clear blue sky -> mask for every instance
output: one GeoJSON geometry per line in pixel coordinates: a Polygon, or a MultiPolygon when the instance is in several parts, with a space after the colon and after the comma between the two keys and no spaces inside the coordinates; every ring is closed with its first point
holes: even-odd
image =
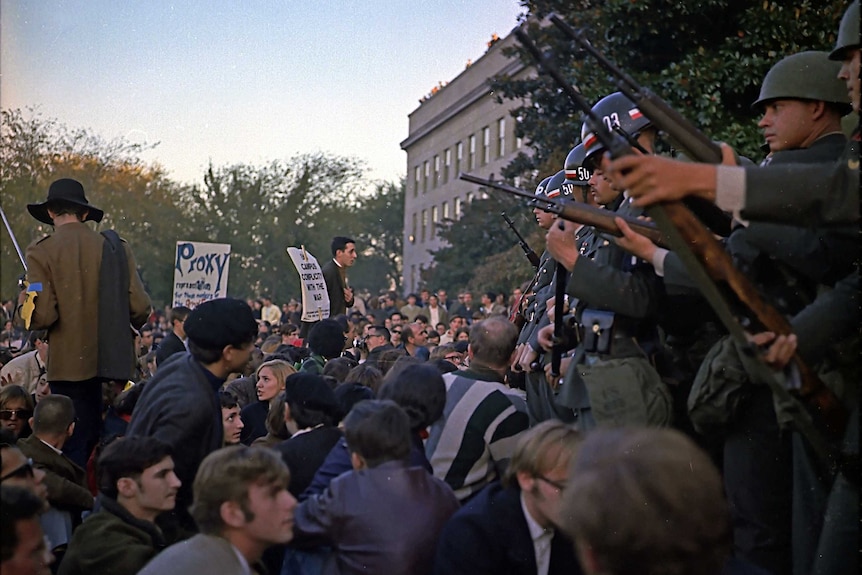
{"type": "Polygon", "coordinates": [[[239,162],[256,164],[305,152],[322,151],[364,159],[373,178],[392,180],[404,176],[406,158],[398,143],[407,137],[408,115],[437,82],[450,80],[463,70],[467,61],[480,58],[493,32],[505,36],[515,25],[522,10],[516,0],[437,0],[251,1],[1,0],[0,15],[0,108],[38,107],[44,117],[56,119],[71,128],[88,128],[109,139],[122,135],[132,141],[161,142],[143,158],[161,163],[180,182],[197,183],[210,159],[217,165],[239,162]]]}

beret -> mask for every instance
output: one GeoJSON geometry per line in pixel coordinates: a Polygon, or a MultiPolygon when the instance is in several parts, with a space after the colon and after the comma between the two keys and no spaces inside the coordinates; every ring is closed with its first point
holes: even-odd
{"type": "Polygon", "coordinates": [[[468,349],[469,343],[470,342],[464,341],[459,341],[454,343],[454,347],[456,352],[461,353],[466,353],[468,349]]]}
{"type": "Polygon", "coordinates": [[[245,301],[232,298],[223,298],[206,301],[200,304],[191,311],[184,324],[184,329],[189,339],[201,348],[213,350],[252,341],[258,332],[258,327],[250,308],[245,301]]]}
{"type": "Polygon", "coordinates": [[[300,406],[309,409],[314,409],[335,416],[339,415],[339,407],[335,394],[325,379],[321,376],[314,374],[300,372],[288,376],[285,381],[285,398],[287,403],[300,406]]]}

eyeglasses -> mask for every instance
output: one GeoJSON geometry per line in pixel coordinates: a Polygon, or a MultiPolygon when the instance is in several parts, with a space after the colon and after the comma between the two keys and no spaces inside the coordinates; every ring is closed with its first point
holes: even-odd
{"type": "Polygon", "coordinates": [[[0,420],[6,421],[11,420],[14,418],[21,419],[29,418],[32,414],[32,411],[25,409],[15,409],[11,410],[5,409],[0,411],[0,420]]]}
{"type": "Polygon", "coordinates": [[[33,460],[29,458],[22,465],[15,469],[0,477],[0,482],[13,478],[30,478],[34,477],[33,464],[33,460]]]}
{"type": "Polygon", "coordinates": [[[443,358],[449,361],[460,362],[461,360],[461,356],[456,354],[451,354],[446,356],[443,358]]]}
{"type": "Polygon", "coordinates": [[[399,335],[403,332],[400,330],[393,330],[394,335],[395,334],[399,334],[399,335]]]}
{"type": "Polygon", "coordinates": [[[562,491],[566,488],[567,484],[566,482],[562,482],[553,480],[548,478],[543,475],[537,475],[536,478],[547,483],[548,484],[560,491],[562,491]]]}

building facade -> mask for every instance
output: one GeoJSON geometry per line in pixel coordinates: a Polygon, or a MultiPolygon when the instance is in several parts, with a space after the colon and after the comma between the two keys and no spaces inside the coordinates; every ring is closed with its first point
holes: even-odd
{"type": "Polygon", "coordinates": [[[476,185],[459,180],[458,173],[467,172],[482,177],[499,176],[505,166],[521,151],[529,153],[527,148],[514,136],[516,119],[509,112],[520,105],[518,101],[508,101],[498,104],[490,87],[490,78],[502,74],[517,77],[534,73],[534,67],[526,67],[516,58],[509,58],[503,54],[503,48],[515,44],[514,35],[493,42],[486,53],[450,82],[425,99],[409,116],[409,135],[400,145],[407,153],[407,174],[404,218],[403,281],[405,293],[416,292],[421,287],[421,272],[434,264],[431,252],[444,245],[437,235],[437,226],[443,219],[459,219],[464,205],[470,202],[480,193],[476,185]]]}

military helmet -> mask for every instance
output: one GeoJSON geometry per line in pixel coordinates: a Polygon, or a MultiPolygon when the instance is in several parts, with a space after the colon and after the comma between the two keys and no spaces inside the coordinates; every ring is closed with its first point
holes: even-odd
{"type": "Polygon", "coordinates": [[[579,186],[588,186],[591,175],[591,171],[583,165],[586,154],[584,143],[580,143],[571,150],[567,156],[564,164],[565,168],[566,179],[565,184],[579,186]]]}
{"type": "Polygon", "coordinates": [[[545,190],[545,196],[549,198],[556,198],[562,196],[567,196],[571,194],[571,190],[567,190],[563,188],[563,183],[566,181],[565,170],[561,170],[550,178],[545,190]]]}
{"type": "Polygon", "coordinates": [[[544,196],[548,184],[551,180],[553,176],[548,176],[541,181],[536,188],[535,193],[536,196],[544,196]]]}
{"type": "MultiPolygon", "coordinates": [[[[648,119],[629,98],[620,92],[616,92],[603,98],[592,107],[593,114],[603,121],[604,125],[611,131],[616,125],[624,132],[635,139],[643,129],[651,125],[648,119]]],[[[582,126],[581,139],[585,147],[585,160],[591,159],[598,153],[604,150],[604,146],[600,142],[594,133],[589,121],[582,126]]]]}
{"type": "Polygon", "coordinates": [[[837,78],[840,68],[840,63],[829,60],[827,52],[815,51],[805,51],[785,57],[774,65],[766,75],[763,81],[758,99],[752,105],[752,109],[759,110],[769,101],[779,99],[794,99],[822,101],[839,105],[844,113],[850,112],[850,101],[844,82],[837,78]]]}
{"type": "Polygon", "coordinates": [[[860,44],[860,29],[859,25],[860,17],[860,4],[859,0],[854,0],[844,14],[840,23],[838,35],[835,47],[829,55],[829,59],[841,61],[845,58],[845,51],[850,48],[859,48],[860,44]]]}

